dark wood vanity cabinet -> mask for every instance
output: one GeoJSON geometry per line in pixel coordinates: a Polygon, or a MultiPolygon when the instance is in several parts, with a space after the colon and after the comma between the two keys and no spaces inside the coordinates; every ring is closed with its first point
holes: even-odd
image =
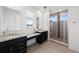
{"type": "Polygon", "coordinates": [[[22,42],[18,43],[12,46],[12,53],[26,53],[26,42],[22,42]]]}
{"type": "Polygon", "coordinates": [[[27,44],[26,40],[27,42],[27,37],[25,36],[26,37],[22,37],[14,39],[8,41],[2,42],[0,42],[0,53],[26,53],[27,51],[27,44]]]}
{"type": "Polygon", "coordinates": [[[44,42],[48,39],[48,31],[45,31],[41,32],[36,32],[41,34],[36,37],[36,42],[40,44],[44,42]]]}
{"type": "Polygon", "coordinates": [[[11,53],[11,49],[8,45],[7,47],[4,47],[0,48],[0,53],[11,53]]]}

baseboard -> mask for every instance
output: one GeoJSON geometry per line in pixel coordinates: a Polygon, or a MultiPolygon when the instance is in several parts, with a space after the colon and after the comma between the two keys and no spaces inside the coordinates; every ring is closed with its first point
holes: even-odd
{"type": "Polygon", "coordinates": [[[68,46],[68,44],[55,40],[51,38],[49,39],[51,40],[64,45],[67,46],[68,46]]]}

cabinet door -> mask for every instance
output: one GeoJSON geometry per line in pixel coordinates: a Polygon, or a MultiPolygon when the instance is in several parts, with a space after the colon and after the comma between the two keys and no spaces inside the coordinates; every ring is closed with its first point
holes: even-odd
{"type": "Polygon", "coordinates": [[[40,44],[41,42],[41,35],[38,35],[36,38],[36,42],[40,44]]]}
{"type": "Polygon", "coordinates": [[[42,32],[41,35],[42,38],[41,39],[43,43],[46,39],[46,32],[42,32]]]}
{"type": "Polygon", "coordinates": [[[42,34],[38,36],[37,35],[36,42],[40,44],[47,40],[48,38],[48,31],[45,31],[40,33],[42,34]]]}
{"type": "Polygon", "coordinates": [[[48,36],[48,32],[46,31],[42,33],[42,38],[43,40],[47,40],[48,36]]]}

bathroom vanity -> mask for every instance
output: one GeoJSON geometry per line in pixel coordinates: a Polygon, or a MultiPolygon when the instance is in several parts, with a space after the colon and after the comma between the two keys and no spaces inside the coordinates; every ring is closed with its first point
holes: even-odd
{"type": "Polygon", "coordinates": [[[44,42],[48,39],[48,31],[38,31],[36,32],[41,34],[40,35],[36,37],[36,42],[40,44],[44,42]]]}
{"type": "Polygon", "coordinates": [[[0,36],[0,53],[26,53],[27,51],[27,41],[33,39],[31,38],[36,38],[36,43],[39,43],[40,44],[47,40],[48,36],[48,31],[44,31],[42,32],[38,32],[27,35],[28,34],[23,34],[11,36],[6,36],[2,38],[0,36]]]}

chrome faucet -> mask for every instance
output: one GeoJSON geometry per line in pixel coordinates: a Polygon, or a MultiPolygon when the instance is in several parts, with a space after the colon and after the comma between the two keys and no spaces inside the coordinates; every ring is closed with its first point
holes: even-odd
{"type": "Polygon", "coordinates": [[[6,32],[8,32],[8,28],[7,30],[3,32],[3,36],[9,35],[10,34],[6,32]]]}
{"type": "Polygon", "coordinates": [[[5,36],[5,31],[4,31],[2,36],[5,36]]]}

